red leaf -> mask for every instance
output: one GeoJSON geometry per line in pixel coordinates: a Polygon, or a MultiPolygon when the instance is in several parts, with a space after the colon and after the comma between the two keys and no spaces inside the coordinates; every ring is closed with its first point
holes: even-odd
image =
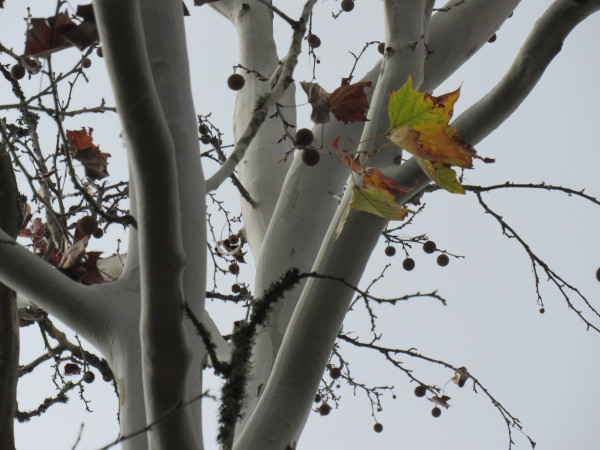
{"type": "Polygon", "coordinates": [[[357,173],[362,173],[366,170],[360,161],[360,155],[356,154],[353,155],[342,152],[338,152],[337,154],[348,167],[353,171],[357,173]]]}
{"type": "Polygon", "coordinates": [[[46,244],[43,238],[45,231],[45,225],[42,220],[43,219],[39,218],[34,219],[30,227],[26,229],[22,228],[19,232],[19,236],[24,237],[29,237],[32,241],[34,253],[38,255],[43,255],[46,250],[46,244]]]}
{"type": "Polygon", "coordinates": [[[23,206],[22,210],[23,218],[23,222],[20,228],[22,230],[26,229],[25,228],[28,224],[32,217],[31,208],[29,204],[25,203],[23,206]]]}
{"type": "Polygon", "coordinates": [[[85,169],[85,175],[90,178],[95,179],[101,179],[109,175],[107,171],[107,158],[110,154],[100,152],[99,147],[93,144],[92,136],[93,128],[83,129],[77,131],[67,130],[67,138],[70,144],[73,158],[81,162],[85,169]]]}
{"type": "Polygon", "coordinates": [[[62,12],[55,17],[43,18],[32,18],[29,23],[28,29],[26,35],[26,41],[25,56],[47,57],[54,52],[74,45],[82,50],[99,40],[92,3],[85,5],[78,5],[76,15],[83,19],[79,24],[72,21],[66,12],[62,12]]]}
{"type": "Polygon", "coordinates": [[[25,56],[46,57],[54,52],[72,46],[56,29],[53,31],[51,26],[54,21],[56,28],[69,24],[74,24],[71,20],[66,12],[56,15],[56,21],[54,17],[48,19],[44,18],[32,18],[29,22],[26,34],[25,56]]]}
{"type": "Polygon", "coordinates": [[[87,285],[97,284],[105,282],[103,277],[97,266],[98,260],[102,252],[96,251],[92,251],[87,253],[87,259],[80,265],[87,271],[81,280],[81,283],[87,285]]]}
{"type": "Polygon", "coordinates": [[[333,141],[332,146],[335,150],[338,150],[339,148],[339,142],[341,137],[338,137],[333,141]]]}
{"type": "Polygon", "coordinates": [[[349,85],[343,85],[336,89],[331,95],[329,101],[329,109],[335,118],[345,123],[352,122],[363,122],[368,120],[365,114],[368,110],[369,104],[366,94],[364,90],[372,86],[372,82],[360,82],[349,85]]]}

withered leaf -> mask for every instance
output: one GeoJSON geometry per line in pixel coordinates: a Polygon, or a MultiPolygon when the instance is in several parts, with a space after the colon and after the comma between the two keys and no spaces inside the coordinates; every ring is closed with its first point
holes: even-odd
{"type": "Polygon", "coordinates": [[[67,138],[70,145],[73,158],[81,162],[85,169],[85,175],[90,178],[95,179],[101,179],[109,175],[107,171],[107,159],[111,154],[101,152],[98,146],[93,143],[92,136],[93,128],[83,128],[80,130],[67,130],[67,138]]]}
{"type": "Polygon", "coordinates": [[[460,387],[463,387],[465,384],[470,375],[468,371],[465,367],[460,367],[455,373],[455,374],[451,380],[452,381],[460,387]]]}
{"type": "Polygon", "coordinates": [[[81,267],[85,268],[86,274],[81,278],[81,283],[87,285],[97,284],[105,282],[105,281],[97,265],[98,260],[102,252],[98,251],[91,251],[87,252],[85,261],[81,263],[81,267]]]}
{"type": "Polygon", "coordinates": [[[72,45],[59,33],[56,30],[52,31],[51,23],[54,22],[56,28],[69,24],[73,24],[67,13],[61,13],[51,20],[44,18],[34,18],[30,19],[26,33],[25,56],[46,57],[54,52],[72,45]]]}
{"type": "Polygon", "coordinates": [[[336,119],[345,123],[352,122],[362,122],[367,121],[366,113],[369,108],[369,104],[365,90],[366,88],[370,88],[373,84],[369,81],[365,82],[360,82],[348,85],[343,85],[337,88],[331,95],[329,99],[329,105],[330,111],[336,119]]]}
{"type": "Polygon", "coordinates": [[[57,16],[46,18],[32,18],[29,22],[28,29],[26,35],[25,56],[46,57],[54,52],[74,45],[81,50],[91,45],[99,40],[99,38],[94,15],[93,6],[91,3],[86,5],[79,5],[75,14],[84,20],[78,24],[72,21],[66,12],[59,13],[57,16]]]}
{"type": "Polygon", "coordinates": [[[450,406],[447,402],[452,398],[446,395],[441,395],[443,396],[435,396],[431,397],[431,401],[432,401],[441,406],[447,408],[451,407],[450,406]]]}
{"type": "Polygon", "coordinates": [[[317,124],[329,122],[330,118],[329,114],[330,110],[330,94],[318,84],[302,81],[300,84],[306,93],[308,98],[308,102],[312,105],[313,109],[311,116],[312,121],[317,124]]]}
{"type": "Polygon", "coordinates": [[[63,255],[59,264],[59,267],[63,269],[68,269],[79,265],[82,259],[85,254],[85,251],[89,238],[87,237],[77,242],[67,249],[63,255]]]}

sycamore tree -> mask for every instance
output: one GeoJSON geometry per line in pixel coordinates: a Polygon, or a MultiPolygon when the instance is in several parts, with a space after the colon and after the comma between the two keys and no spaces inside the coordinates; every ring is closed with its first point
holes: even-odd
{"type": "Polygon", "coordinates": [[[98,375],[113,383],[119,400],[120,445],[124,448],[200,449],[213,437],[202,431],[202,399],[212,395],[203,387],[203,371],[214,371],[223,381],[220,395],[218,444],[225,449],[295,449],[311,410],[327,416],[340,399],[335,386],[342,381],[367,395],[374,419],[393,387],[365,385],[353,377],[341,344],[377,352],[411,382],[416,396],[430,399],[434,418],[450,406],[445,386],[423,379],[405,363],[409,358],[441,366],[458,387],[471,386],[488,399],[506,423],[510,448],[514,429],[526,435],[517,417],[468,368],[408,349],[384,345],[376,327],[376,307],[424,297],[446,303],[438,291],[408,293],[382,298],[358,286],[376,245],[384,241],[386,255],[404,254],[399,263],[407,273],[416,267],[410,252],[420,247],[443,267],[459,255],[438,247],[425,230],[411,236],[404,230],[422,210],[428,194],[451,196],[472,195],[507,237],[519,242],[531,264],[539,311],[544,312],[543,285],[548,282],[589,331],[600,331],[598,312],[586,295],[552,268],[552,261],[541,258],[515,228],[487,204],[484,193],[504,189],[556,190],[598,206],[593,194],[574,188],[529,182],[483,186],[468,184],[468,170],[491,163],[496,155],[479,155],[474,147],[511,116],[535,86],[573,28],[600,8],[600,0],[555,0],[542,15],[498,85],[458,116],[451,117],[461,89],[439,94],[435,89],[495,35],[520,1],[453,0],[442,6],[431,0],[384,0],[369,7],[383,9],[382,41],[369,40],[354,56],[354,66],[330,92],[318,84],[320,33],[313,25],[313,13],[338,19],[355,8],[354,0],[306,1],[296,16],[267,0],[198,0],[188,8],[179,1],[136,1],[99,0],[90,5],[57,4],[55,14],[45,18],[28,11],[25,50],[0,46],[3,86],[0,151],[0,280],[7,285],[0,292],[1,448],[13,448],[12,421],[28,419],[65,400],[69,390],[80,391],[98,375]],[[226,83],[237,92],[232,137],[210,112],[210,105],[193,105],[191,80],[184,24],[186,15],[199,14],[210,7],[229,19],[239,38],[239,59],[226,83]],[[21,411],[16,404],[16,381],[49,359],[55,364],[57,390],[34,411],[21,411]],[[118,114],[129,170],[128,180],[109,177],[112,156],[100,149],[91,113],[118,114]],[[116,103],[74,107],[74,88],[85,81],[93,52],[104,59],[116,103]],[[19,367],[19,326],[38,325],[46,346],[44,355],[19,367]],[[229,334],[220,332],[210,315],[207,299],[234,303],[245,312],[229,334]],[[87,247],[118,229],[127,231],[127,250],[105,259],[87,247]],[[364,304],[372,335],[364,337],[343,328],[345,316],[359,303],[364,304]],[[242,204],[239,216],[218,196],[223,184],[233,184],[242,204]],[[74,46],[83,52],[68,69],[55,67],[57,52],[74,46]],[[314,78],[296,83],[295,72],[301,52],[308,54],[314,78]],[[51,318],[58,319],[97,349],[97,354],[57,329],[51,318]],[[296,104],[310,103],[312,128],[298,125],[296,104]],[[362,74],[357,68],[364,53],[379,51],[378,62],[362,74]],[[39,136],[43,122],[54,123],[55,139],[47,142],[39,136]],[[274,22],[290,27],[288,41],[274,39],[274,22]],[[245,262],[256,269],[251,284],[238,277],[245,262]],[[39,80],[31,92],[23,89],[25,78],[39,80]],[[5,102],[10,87],[15,100],[5,102]]]}

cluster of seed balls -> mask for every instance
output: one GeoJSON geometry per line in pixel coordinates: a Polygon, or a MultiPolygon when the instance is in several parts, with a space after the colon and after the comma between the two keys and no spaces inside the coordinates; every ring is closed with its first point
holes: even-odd
{"type": "MultiPolygon", "coordinates": [[[[331,412],[332,408],[328,403],[324,401],[317,409],[317,412],[322,416],[326,416],[331,412]]],[[[340,367],[332,367],[329,371],[330,377],[335,380],[341,377],[342,373],[340,367]]],[[[373,428],[375,432],[379,433],[383,431],[383,425],[378,422],[374,424],[373,428]]],[[[322,397],[320,394],[316,394],[314,401],[316,403],[322,402],[322,397]]]]}
{"type": "MultiPolygon", "coordinates": [[[[418,385],[414,390],[414,394],[418,397],[424,397],[426,394],[427,388],[423,385],[418,385]]],[[[437,406],[436,406],[432,409],[431,413],[433,417],[440,417],[441,413],[441,409],[437,406]]]]}
{"type": "MultiPolygon", "coordinates": [[[[302,148],[302,159],[305,164],[309,166],[314,166],[320,161],[320,155],[317,149],[310,147],[314,139],[314,136],[311,130],[306,128],[302,128],[297,131],[295,137],[295,145],[300,148],[302,148]]],[[[229,88],[235,91],[241,90],[245,84],[245,79],[241,74],[235,73],[230,75],[227,82],[229,88]]],[[[309,45],[310,43],[310,37],[313,36],[319,39],[314,35],[309,35],[309,45]]],[[[349,1],[353,4],[352,0],[349,1]]]]}
{"type": "MultiPolygon", "coordinates": [[[[17,81],[23,79],[26,74],[26,70],[24,66],[19,63],[12,65],[10,72],[11,78],[17,81]]],[[[91,67],[92,63],[90,59],[86,57],[80,63],[82,68],[86,69],[91,67]]],[[[102,50],[100,46],[96,51],[98,56],[102,57],[102,50]]],[[[26,57],[26,62],[31,63],[33,61],[26,57]]]]}
{"type": "MultiPolygon", "coordinates": [[[[435,241],[426,241],[423,245],[423,251],[428,254],[431,254],[435,252],[437,248],[435,241]]],[[[415,267],[415,262],[412,258],[408,257],[403,260],[403,268],[408,271],[412,271],[415,267]]],[[[448,266],[449,262],[449,256],[443,253],[437,257],[437,264],[442,267],[448,266]]],[[[385,254],[389,257],[393,257],[396,253],[396,247],[390,245],[385,248],[385,254]]]]}

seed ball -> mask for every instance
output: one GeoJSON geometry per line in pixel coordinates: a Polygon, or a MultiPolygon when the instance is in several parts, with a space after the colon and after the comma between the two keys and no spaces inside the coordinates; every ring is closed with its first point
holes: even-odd
{"type": "Polygon", "coordinates": [[[317,48],[321,45],[321,41],[319,37],[315,34],[309,34],[307,37],[307,39],[309,46],[313,48],[317,48]]]}
{"type": "Polygon", "coordinates": [[[441,409],[438,407],[434,407],[431,412],[432,416],[438,418],[436,417],[440,417],[441,413],[441,409]]]}
{"type": "Polygon", "coordinates": [[[210,143],[211,139],[209,135],[201,135],[200,138],[201,142],[206,145],[210,143]]]}
{"type": "Polygon", "coordinates": [[[102,47],[98,47],[96,50],[96,53],[98,57],[103,57],[103,51],[102,47]]]}
{"type": "Polygon", "coordinates": [[[239,274],[239,265],[236,263],[231,263],[228,268],[229,272],[235,275],[239,274]]]}
{"type": "Polygon", "coordinates": [[[331,367],[329,374],[332,379],[338,379],[341,375],[341,369],[338,367],[333,367],[332,369],[331,367]]]}
{"type": "Polygon", "coordinates": [[[103,381],[108,382],[112,381],[112,377],[110,375],[104,374],[102,375],[103,381]]]}
{"type": "Polygon", "coordinates": [[[227,80],[228,87],[233,90],[237,91],[243,88],[245,84],[245,80],[243,76],[239,74],[231,74],[227,80]]]}
{"type": "Polygon", "coordinates": [[[495,42],[497,37],[495,33],[488,41],[488,43],[492,43],[495,42]]]}
{"type": "Polygon", "coordinates": [[[436,251],[436,243],[433,241],[428,241],[424,243],[423,247],[423,251],[426,253],[430,254],[436,251]]]}
{"type": "Polygon", "coordinates": [[[320,155],[318,151],[316,149],[312,148],[307,148],[302,151],[302,159],[304,163],[308,166],[314,166],[318,163],[320,159],[320,155]]]}
{"type": "Polygon", "coordinates": [[[233,284],[231,287],[232,292],[237,293],[239,293],[241,288],[239,284],[233,284]]]}
{"type": "Polygon", "coordinates": [[[546,313],[545,312],[545,308],[543,307],[542,307],[539,309],[539,313],[542,314],[546,313]]]}
{"type": "Polygon", "coordinates": [[[417,397],[421,397],[425,396],[426,392],[426,387],[422,385],[420,385],[416,387],[415,386],[414,393],[417,397]]]}
{"type": "Polygon", "coordinates": [[[598,268],[596,272],[596,277],[599,282],[600,280],[600,268],[598,268]]]}
{"type": "Polygon", "coordinates": [[[202,135],[208,135],[210,131],[208,126],[204,124],[200,124],[198,130],[199,128],[199,133],[202,135]]]}
{"type": "Polygon", "coordinates": [[[448,265],[449,261],[449,257],[445,254],[440,254],[437,258],[437,263],[439,266],[444,267],[448,265]]]}
{"type": "Polygon", "coordinates": [[[295,137],[296,143],[296,145],[303,147],[310,145],[313,141],[314,139],[314,135],[313,133],[310,129],[304,128],[297,130],[295,137]]]}
{"type": "Polygon", "coordinates": [[[77,224],[77,227],[82,234],[88,235],[92,235],[98,228],[98,223],[95,217],[88,215],[80,219],[77,224]]]}
{"type": "Polygon", "coordinates": [[[96,231],[94,231],[92,235],[93,235],[94,238],[99,239],[103,237],[104,233],[104,232],[101,228],[97,228],[96,231]]]}
{"type": "Polygon", "coordinates": [[[91,61],[89,58],[84,58],[86,59],[83,59],[81,64],[83,68],[87,68],[91,67],[92,62],[91,61]]]}
{"type": "Polygon", "coordinates": [[[319,406],[318,411],[320,415],[325,416],[329,414],[332,408],[331,407],[331,406],[326,403],[324,403],[319,406]]]}
{"type": "Polygon", "coordinates": [[[247,288],[245,287],[241,287],[240,290],[240,295],[245,296],[249,294],[249,292],[247,288]]]}
{"type": "Polygon", "coordinates": [[[19,64],[14,64],[16,65],[13,65],[10,71],[11,77],[15,80],[19,80],[23,78],[24,78],[26,72],[24,67],[23,66],[19,64]]]}
{"type": "Polygon", "coordinates": [[[375,423],[373,427],[374,431],[377,433],[381,433],[383,429],[383,425],[380,423],[375,423]]]}
{"type": "Polygon", "coordinates": [[[415,265],[415,261],[411,258],[406,258],[403,262],[402,264],[404,269],[407,271],[411,271],[414,269],[415,265]]]}
{"type": "Polygon", "coordinates": [[[233,234],[229,236],[229,240],[232,245],[237,245],[239,239],[240,238],[236,235],[233,234]]]}
{"type": "Polygon", "coordinates": [[[380,42],[377,48],[379,53],[383,55],[385,51],[385,44],[384,42],[380,42]]]}
{"type": "Polygon", "coordinates": [[[92,383],[95,379],[95,374],[91,371],[86,371],[83,375],[83,381],[89,384],[90,383],[92,383]]]}
{"type": "Polygon", "coordinates": [[[315,404],[316,403],[320,402],[322,398],[320,394],[316,394],[314,400],[315,404]]]}
{"type": "Polygon", "coordinates": [[[343,0],[341,4],[341,7],[343,11],[348,12],[352,11],[354,7],[354,0],[343,0]]]}
{"type": "Polygon", "coordinates": [[[386,256],[391,257],[395,255],[396,254],[396,250],[394,246],[389,245],[389,246],[386,247],[384,252],[386,256]]]}

